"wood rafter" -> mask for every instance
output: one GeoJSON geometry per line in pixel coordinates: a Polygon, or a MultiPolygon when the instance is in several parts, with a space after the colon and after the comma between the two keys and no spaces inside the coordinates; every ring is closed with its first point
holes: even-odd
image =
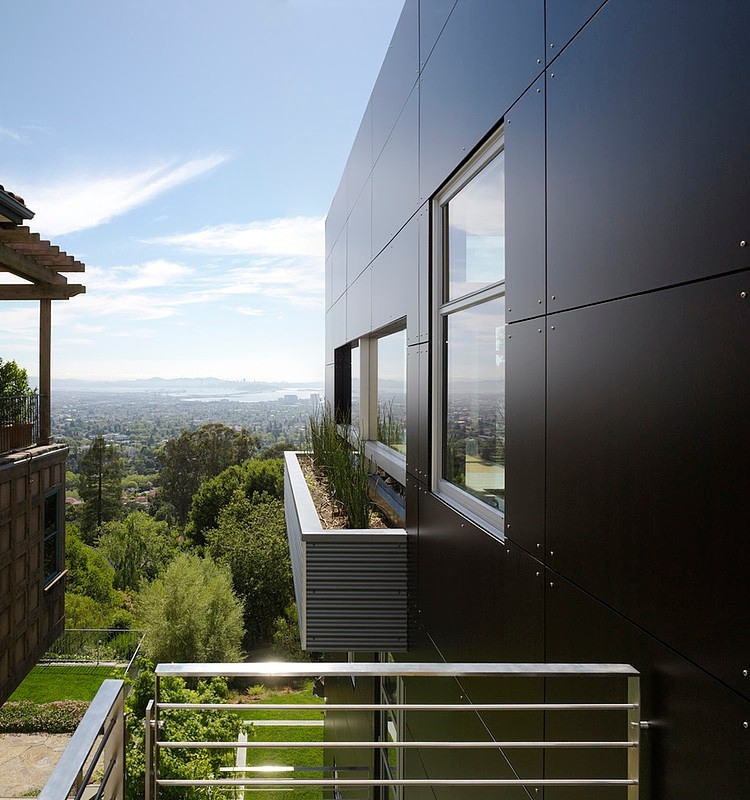
{"type": "Polygon", "coordinates": [[[85,286],[78,284],[0,284],[0,300],[40,300],[44,299],[55,300],[68,299],[73,296],[86,292],[85,286]]]}
{"type": "MultiPolygon", "coordinates": [[[[30,231],[28,227],[0,227],[0,244],[21,255],[27,256],[39,264],[60,272],[85,272],[85,265],[46,240],[42,240],[39,234],[30,231]]],[[[4,267],[2,255],[0,257],[0,269],[4,267]]]]}

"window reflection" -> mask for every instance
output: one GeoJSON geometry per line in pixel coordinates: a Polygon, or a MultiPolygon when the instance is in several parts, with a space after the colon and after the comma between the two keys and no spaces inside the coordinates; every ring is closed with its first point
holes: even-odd
{"type": "Polygon", "coordinates": [[[350,351],[351,363],[351,387],[350,410],[351,416],[350,423],[358,432],[360,424],[360,351],[358,343],[353,343],[350,351]]]}
{"type": "Polygon", "coordinates": [[[493,160],[451,199],[443,209],[447,217],[448,248],[447,293],[444,300],[449,301],[504,279],[505,272],[504,179],[504,151],[501,151],[493,160]]]}
{"type": "Polygon", "coordinates": [[[446,374],[444,416],[444,457],[443,474],[446,480],[460,487],[494,508],[504,510],[505,484],[505,300],[502,296],[445,317],[445,360],[446,374]]]}
{"type": "Polygon", "coordinates": [[[405,455],[406,447],[406,331],[403,330],[377,339],[377,399],[378,413],[377,417],[378,441],[405,455]]]}

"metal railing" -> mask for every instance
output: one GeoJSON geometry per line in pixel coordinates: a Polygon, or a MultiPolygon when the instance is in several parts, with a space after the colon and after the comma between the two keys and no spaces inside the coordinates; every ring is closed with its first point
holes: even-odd
{"type": "Polygon", "coordinates": [[[67,628],[55,641],[40,660],[40,664],[69,663],[81,663],[94,664],[109,663],[131,667],[143,641],[144,634],[143,630],[99,629],[71,629],[67,628]]]}
{"type": "Polygon", "coordinates": [[[0,397],[0,454],[30,447],[37,443],[39,436],[39,396],[35,395],[8,396],[0,397]]]}
{"type": "Polygon", "coordinates": [[[89,785],[96,780],[96,790],[89,797],[106,800],[124,800],[125,754],[124,681],[107,678],[102,685],[72,737],[67,747],[39,796],[43,800],[63,800],[70,797],[80,800],[89,785]]]}
{"type": "Polygon", "coordinates": [[[531,798],[543,787],[574,787],[596,793],[606,787],[628,800],[637,800],[639,790],[640,684],[638,671],[623,664],[345,663],[160,664],[156,670],[155,698],[147,719],[147,800],[161,797],[167,787],[205,787],[208,796],[245,796],[245,792],[319,789],[328,792],[367,792],[360,796],[408,796],[409,787],[456,787],[457,796],[471,798],[471,790],[514,786],[531,798]],[[300,740],[170,741],[167,736],[169,714],[212,711],[233,714],[280,714],[291,711],[321,711],[331,728],[320,741],[300,740]],[[169,703],[162,698],[161,679],[172,676],[190,679],[220,676],[248,681],[310,678],[324,679],[327,697],[325,705],[264,703],[169,703]],[[176,779],[160,773],[163,752],[219,749],[236,753],[236,766],[221,768],[236,776],[201,779],[176,779]],[[257,748],[282,754],[301,749],[322,751],[322,762],[298,767],[249,765],[246,760],[257,748]],[[358,740],[338,739],[342,731],[369,730],[370,736],[358,740]],[[358,714],[369,715],[369,722],[348,725],[342,718],[358,714]],[[365,702],[338,702],[337,697],[352,697],[358,684],[365,702]],[[356,770],[365,772],[367,777],[344,777],[356,770]]]}

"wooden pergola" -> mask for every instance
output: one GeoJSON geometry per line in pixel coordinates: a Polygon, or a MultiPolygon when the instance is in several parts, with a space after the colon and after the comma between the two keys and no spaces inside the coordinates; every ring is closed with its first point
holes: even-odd
{"type": "MultiPolygon", "coordinates": [[[[85,285],[70,283],[63,273],[84,273],[85,265],[31,231],[28,227],[18,225],[14,217],[6,213],[0,217],[0,273],[7,272],[21,278],[25,283],[0,283],[0,300],[39,300],[39,444],[48,444],[50,440],[50,403],[51,309],[53,300],[66,300],[85,291],[85,285]]],[[[7,207],[0,210],[0,214],[19,199],[2,190],[3,205],[7,207]]],[[[28,219],[34,214],[21,204],[23,218],[28,219]]]]}

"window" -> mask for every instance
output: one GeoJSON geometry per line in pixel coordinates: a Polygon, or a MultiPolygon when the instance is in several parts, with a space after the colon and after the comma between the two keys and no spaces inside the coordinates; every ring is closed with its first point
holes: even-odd
{"type": "Polygon", "coordinates": [[[43,546],[44,582],[46,586],[58,575],[62,572],[62,564],[63,560],[61,526],[60,489],[56,489],[45,495],[44,506],[44,541],[43,546]]]}
{"type": "Polygon", "coordinates": [[[496,134],[464,169],[436,197],[433,206],[435,311],[434,348],[435,360],[434,417],[436,421],[433,471],[435,491],[501,536],[505,496],[505,209],[503,132],[496,134]]]}
{"type": "Polygon", "coordinates": [[[406,449],[406,331],[402,330],[377,338],[377,440],[404,456],[406,449]]]}

